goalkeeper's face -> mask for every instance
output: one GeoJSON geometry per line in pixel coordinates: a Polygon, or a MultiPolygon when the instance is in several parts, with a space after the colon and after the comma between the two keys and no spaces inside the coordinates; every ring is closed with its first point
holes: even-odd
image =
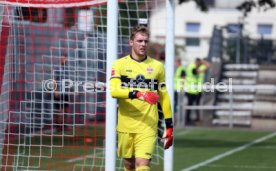
{"type": "Polygon", "coordinates": [[[137,57],[140,58],[140,59],[145,57],[147,50],[148,43],[149,37],[146,33],[142,33],[138,32],[134,37],[133,40],[130,40],[130,45],[132,48],[132,55],[133,57],[137,57]]]}

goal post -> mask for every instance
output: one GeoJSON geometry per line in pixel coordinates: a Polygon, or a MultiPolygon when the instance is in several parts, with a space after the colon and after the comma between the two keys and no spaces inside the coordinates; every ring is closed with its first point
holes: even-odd
{"type": "MultiPolygon", "coordinates": [[[[116,118],[117,112],[117,105],[116,100],[112,98],[109,91],[107,91],[106,94],[107,99],[106,100],[106,128],[105,157],[105,171],[109,171],[116,170],[116,131],[117,116],[116,118]]],[[[107,73],[111,73],[106,75],[106,81],[107,85],[109,85],[109,81],[111,74],[112,66],[112,62],[116,60],[117,58],[118,49],[117,46],[113,46],[119,42],[117,42],[118,32],[118,7],[117,0],[109,0],[108,2],[107,15],[107,61],[111,61],[107,63],[107,73]]]]}
{"type": "MultiPolygon", "coordinates": [[[[174,25],[174,2],[170,0],[45,0],[0,0],[0,84],[0,113],[0,166],[2,170],[70,170],[74,171],[85,170],[101,171],[106,170],[123,170],[123,161],[116,156],[116,100],[112,98],[107,90],[111,73],[112,62],[118,58],[130,53],[129,40],[132,27],[138,24],[144,24],[149,27],[151,34],[149,46],[149,55],[159,60],[164,53],[166,57],[166,80],[173,107],[174,25]]],[[[173,147],[165,152],[159,135],[152,161],[152,170],[173,170],[173,147]]],[[[161,123],[160,132],[164,128],[161,123]]]]}
{"type": "MultiPolygon", "coordinates": [[[[167,14],[166,23],[166,69],[166,84],[168,88],[170,99],[172,106],[174,106],[174,88],[173,81],[174,75],[174,67],[175,49],[174,43],[175,23],[174,13],[175,5],[175,1],[173,0],[166,0],[166,10],[167,14]]],[[[165,149],[164,158],[164,170],[167,171],[173,171],[173,150],[174,146],[172,146],[172,147],[166,150],[165,149]]],[[[172,107],[172,112],[174,116],[174,107],[172,107]]],[[[174,118],[174,117],[175,116],[171,117],[174,118]]]]}

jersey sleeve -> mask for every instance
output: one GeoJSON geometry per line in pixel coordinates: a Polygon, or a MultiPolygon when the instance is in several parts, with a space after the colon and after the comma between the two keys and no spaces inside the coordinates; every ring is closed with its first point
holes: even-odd
{"type": "Polygon", "coordinates": [[[163,66],[161,66],[160,73],[158,79],[158,93],[160,97],[160,103],[164,116],[165,119],[172,118],[171,106],[170,99],[166,86],[165,81],[165,71],[163,66]]]}
{"type": "Polygon", "coordinates": [[[115,61],[112,66],[111,76],[110,81],[110,93],[113,98],[129,98],[129,93],[130,93],[129,89],[123,88],[122,89],[121,83],[122,85],[121,76],[121,65],[119,61],[115,61]]]}

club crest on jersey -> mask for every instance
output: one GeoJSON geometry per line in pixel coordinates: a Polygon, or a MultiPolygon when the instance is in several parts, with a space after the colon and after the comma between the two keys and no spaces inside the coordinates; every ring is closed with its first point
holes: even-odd
{"type": "Polygon", "coordinates": [[[148,67],[147,69],[147,73],[151,74],[154,70],[153,69],[152,67],[148,67]]]}

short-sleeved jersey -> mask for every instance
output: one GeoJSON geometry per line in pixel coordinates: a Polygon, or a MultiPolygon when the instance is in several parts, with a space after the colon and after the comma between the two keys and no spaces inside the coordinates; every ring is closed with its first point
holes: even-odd
{"type": "MultiPolygon", "coordinates": [[[[125,89],[129,91],[136,90],[146,91],[147,90],[154,91],[158,92],[158,86],[165,85],[165,73],[164,69],[163,64],[154,59],[150,57],[146,57],[143,61],[137,61],[133,59],[130,55],[128,55],[114,62],[112,68],[112,74],[111,79],[119,78],[121,81],[121,88],[125,89]]],[[[158,115],[157,105],[151,105],[144,101],[134,98],[135,99],[127,98],[118,98],[119,102],[117,131],[123,132],[136,133],[148,132],[149,133],[156,133],[157,129],[158,115]]]]}

